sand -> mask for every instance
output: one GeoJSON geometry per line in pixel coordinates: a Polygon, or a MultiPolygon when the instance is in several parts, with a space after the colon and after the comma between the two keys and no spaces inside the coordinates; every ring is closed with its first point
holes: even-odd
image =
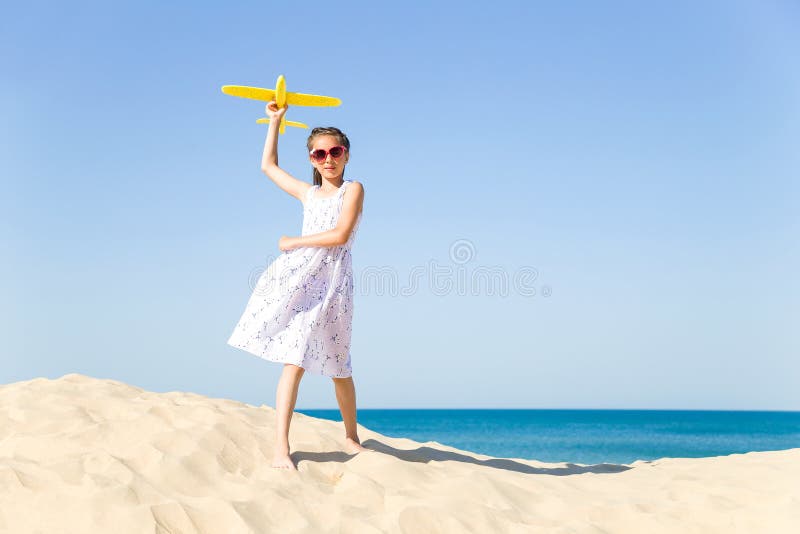
{"type": "Polygon", "coordinates": [[[0,386],[0,532],[53,534],[90,533],[359,533],[624,533],[647,534],[670,533],[800,533],[800,448],[695,459],[671,458],[620,464],[589,465],[495,458],[438,444],[384,436],[360,426],[362,444],[376,451],[349,456],[343,450],[344,424],[294,413],[289,437],[298,471],[272,469],[275,409],[185,392],[155,393],[113,380],[70,374],[54,380],[42,378],[0,386]]]}

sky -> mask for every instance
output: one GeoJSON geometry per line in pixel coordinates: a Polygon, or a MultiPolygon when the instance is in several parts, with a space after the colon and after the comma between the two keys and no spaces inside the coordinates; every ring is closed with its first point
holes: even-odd
{"type": "MultiPolygon", "coordinates": [[[[0,20],[0,247],[0,384],[73,373],[126,382],[153,391],[184,391],[271,407],[282,367],[225,344],[254,288],[254,277],[279,255],[279,236],[301,234],[302,205],[261,174],[264,103],[224,95],[223,84],[271,87],[282,73],[290,91],[337,96],[344,103],[332,108],[289,108],[287,118],[344,130],[353,144],[345,178],[362,182],[365,193],[362,221],[352,250],[355,288],[351,353],[358,408],[539,408],[800,410],[800,209],[800,32],[800,5],[789,1],[562,2],[416,3],[136,2],[37,2],[9,4],[0,20]]],[[[309,183],[312,170],[305,154],[306,130],[289,128],[279,141],[280,166],[309,183]]],[[[304,374],[295,409],[337,408],[333,385],[327,376],[304,374]]]]}

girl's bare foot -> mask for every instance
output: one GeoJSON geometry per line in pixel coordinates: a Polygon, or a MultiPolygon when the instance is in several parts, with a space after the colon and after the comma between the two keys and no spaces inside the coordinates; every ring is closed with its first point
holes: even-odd
{"type": "Polygon", "coordinates": [[[345,443],[345,451],[349,454],[356,454],[362,452],[369,452],[373,450],[366,448],[361,445],[359,440],[357,440],[350,438],[346,438],[345,443]]]}
{"type": "Polygon", "coordinates": [[[287,469],[296,471],[297,469],[292,460],[289,454],[289,447],[279,447],[276,448],[272,464],[273,468],[287,469]]]}

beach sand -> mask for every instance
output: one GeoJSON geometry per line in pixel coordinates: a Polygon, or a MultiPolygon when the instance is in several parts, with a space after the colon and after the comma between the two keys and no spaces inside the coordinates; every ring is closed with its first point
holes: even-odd
{"type": "Polygon", "coordinates": [[[342,452],[344,424],[294,413],[289,437],[298,471],[272,469],[275,409],[185,392],[155,393],[113,380],[70,374],[54,380],[42,378],[0,386],[0,532],[53,534],[90,533],[234,534],[243,533],[518,533],[744,533],[800,533],[800,449],[692,459],[670,458],[630,463],[589,465],[495,458],[430,442],[388,437],[359,426],[362,444],[376,451],[352,455],[342,452]]]}

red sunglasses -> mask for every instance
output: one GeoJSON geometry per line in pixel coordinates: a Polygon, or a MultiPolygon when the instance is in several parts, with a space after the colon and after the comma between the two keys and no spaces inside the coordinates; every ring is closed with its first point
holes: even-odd
{"type": "Polygon", "coordinates": [[[341,157],[345,152],[347,150],[345,146],[334,146],[327,151],[323,149],[319,149],[310,151],[310,157],[318,162],[322,162],[326,160],[329,153],[333,158],[337,159],[341,157]]]}

